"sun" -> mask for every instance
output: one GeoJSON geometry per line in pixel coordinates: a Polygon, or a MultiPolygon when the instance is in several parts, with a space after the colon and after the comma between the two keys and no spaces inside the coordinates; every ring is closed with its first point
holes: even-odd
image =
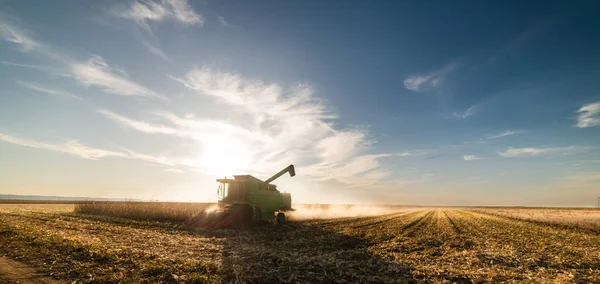
{"type": "Polygon", "coordinates": [[[248,147],[243,141],[226,133],[218,133],[202,137],[200,141],[201,147],[201,153],[198,159],[199,165],[219,177],[228,176],[244,173],[248,168],[250,163],[251,157],[248,147]]]}

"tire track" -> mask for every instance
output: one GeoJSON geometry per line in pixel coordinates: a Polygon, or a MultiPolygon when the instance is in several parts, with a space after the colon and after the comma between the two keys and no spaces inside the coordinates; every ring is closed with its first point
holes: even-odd
{"type": "Polygon", "coordinates": [[[447,214],[446,210],[444,210],[443,213],[449,222],[452,226],[452,227],[455,232],[455,233],[460,235],[464,233],[463,232],[458,226],[452,218],[447,214]]]}
{"type": "Polygon", "coordinates": [[[403,234],[410,237],[414,236],[416,231],[431,220],[433,218],[434,212],[435,211],[431,210],[424,215],[414,220],[403,226],[402,226],[401,230],[403,234]]]}
{"type": "Polygon", "coordinates": [[[510,216],[498,213],[488,212],[486,211],[476,210],[477,213],[489,216],[520,222],[524,222],[533,224],[541,226],[545,226],[550,227],[556,229],[564,229],[574,231],[583,231],[595,234],[600,234],[600,228],[592,228],[580,226],[572,224],[564,224],[556,222],[548,221],[542,221],[533,219],[525,218],[527,217],[510,216]]]}
{"type": "Polygon", "coordinates": [[[360,225],[354,226],[351,228],[358,229],[372,226],[381,225],[398,219],[407,217],[409,215],[414,214],[418,214],[419,211],[415,212],[404,212],[399,214],[395,214],[393,217],[386,219],[360,225]]]}

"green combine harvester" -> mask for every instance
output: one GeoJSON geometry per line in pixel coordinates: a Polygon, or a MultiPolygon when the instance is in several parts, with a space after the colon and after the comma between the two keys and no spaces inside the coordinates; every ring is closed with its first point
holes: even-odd
{"type": "Polygon", "coordinates": [[[274,180],[289,172],[291,177],[295,176],[295,170],[292,164],[268,179],[263,181],[250,175],[234,175],[232,179],[225,178],[216,180],[220,183],[217,190],[218,200],[218,209],[211,212],[204,210],[184,223],[189,226],[202,227],[218,229],[228,227],[238,227],[250,225],[257,225],[265,223],[272,223],[283,224],[286,218],[284,212],[292,210],[291,203],[291,195],[288,193],[282,193],[278,191],[276,185],[270,183],[274,180]]]}

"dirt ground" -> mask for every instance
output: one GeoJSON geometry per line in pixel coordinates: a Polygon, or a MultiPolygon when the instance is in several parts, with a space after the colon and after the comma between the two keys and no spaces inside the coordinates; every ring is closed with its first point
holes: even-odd
{"type": "Polygon", "coordinates": [[[55,280],[38,273],[31,267],[20,262],[15,261],[5,257],[0,257],[0,284],[16,283],[29,284],[43,283],[46,284],[53,284],[68,283],[61,281],[55,280]]]}

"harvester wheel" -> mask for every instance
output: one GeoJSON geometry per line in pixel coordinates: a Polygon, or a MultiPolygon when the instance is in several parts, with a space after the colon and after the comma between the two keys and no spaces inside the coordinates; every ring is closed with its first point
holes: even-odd
{"type": "Polygon", "coordinates": [[[253,209],[253,219],[254,225],[260,225],[262,222],[262,211],[259,206],[254,206],[253,209]]]}
{"type": "Polygon", "coordinates": [[[276,215],[276,218],[277,224],[284,224],[285,222],[285,218],[286,218],[284,213],[280,212],[276,215]]]}
{"type": "Polygon", "coordinates": [[[253,210],[249,205],[245,204],[242,205],[236,205],[231,208],[232,212],[234,216],[232,224],[233,227],[236,228],[252,225],[253,215],[253,210]]]}

